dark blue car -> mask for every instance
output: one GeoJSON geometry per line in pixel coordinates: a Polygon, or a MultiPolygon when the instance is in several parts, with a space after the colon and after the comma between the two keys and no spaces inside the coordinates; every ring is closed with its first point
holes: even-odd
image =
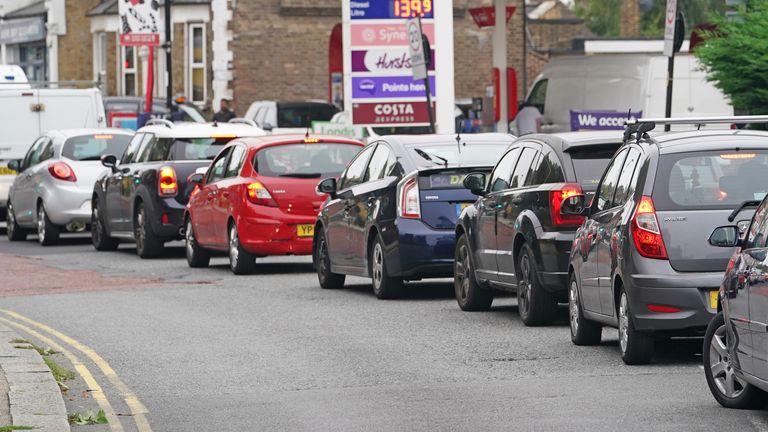
{"type": "Polygon", "coordinates": [[[445,135],[395,136],[381,137],[364,148],[350,163],[338,179],[324,179],[318,186],[318,193],[328,193],[330,197],[322,207],[315,229],[313,260],[322,288],[342,288],[346,275],[371,277],[374,294],[380,298],[395,298],[401,294],[404,280],[414,280],[452,276],[456,222],[462,209],[475,201],[477,197],[463,187],[463,179],[470,172],[489,172],[499,157],[515,138],[510,134],[476,134],[467,136],[445,135]]]}

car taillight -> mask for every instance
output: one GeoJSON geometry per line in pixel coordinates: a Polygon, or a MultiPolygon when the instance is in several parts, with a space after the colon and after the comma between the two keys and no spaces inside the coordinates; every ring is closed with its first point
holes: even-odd
{"type": "Polygon", "coordinates": [[[400,193],[400,200],[398,208],[399,216],[404,218],[421,219],[420,208],[420,201],[417,177],[414,177],[404,182],[401,186],[400,193]]]}
{"type": "Polygon", "coordinates": [[[165,197],[173,196],[177,195],[178,191],[178,186],[176,174],[175,170],[171,167],[164,167],[159,170],[158,187],[158,192],[160,196],[165,197]]]}
{"type": "Polygon", "coordinates": [[[580,226],[586,218],[584,216],[572,215],[565,215],[561,214],[562,205],[565,200],[574,196],[582,195],[584,194],[582,188],[577,184],[566,184],[557,190],[550,191],[550,209],[552,224],[555,226],[580,226]]]}
{"type": "Polygon", "coordinates": [[[257,182],[253,182],[247,185],[247,199],[252,203],[259,205],[274,207],[278,207],[278,205],[269,192],[261,183],[257,182]]]}
{"type": "Polygon", "coordinates": [[[48,169],[50,174],[54,177],[60,180],[67,181],[75,182],[77,180],[76,176],[74,172],[70,166],[63,162],[57,162],[49,164],[48,169]]]}
{"type": "Polygon", "coordinates": [[[654,205],[650,196],[643,196],[638,204],[631,222],[631,227],[632,235],[636,249],[643,257],[658,259],[668,259],[668,257],[661,233],[654,205]]]}

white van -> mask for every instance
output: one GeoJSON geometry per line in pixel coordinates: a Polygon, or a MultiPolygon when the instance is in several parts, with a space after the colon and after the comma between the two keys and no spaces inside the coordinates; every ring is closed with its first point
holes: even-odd
{"type": "MultiPolygon", "coordinates": [[[[623,129],[623,121],[631,108],[634,117],[665,117],[667,74],[667,56],[647,54],[597,54],[554,57],[534,82],[525,104],[536,107],[542,115],[541,122],[541,133],[552,133],[579,130],[623,129]]],[[[672,108],[672,117],[731,116],[735,113],[728,98],[710,82],[697,59],[693,55],[681,54],[675,57],[672,108]]]]}
{"type": "Polygon", "coordinates": [[[0,84],[0,149],[0,216],[4,217],[7,202],[9,187],[16,173],[8,168],[7,164],[10,160],[24,158],[27,151],[38,137],[49,130],[79,128],[106,128],[105,113],[101,93],[98,89],[20,88],[3,88],[0,84]]]}

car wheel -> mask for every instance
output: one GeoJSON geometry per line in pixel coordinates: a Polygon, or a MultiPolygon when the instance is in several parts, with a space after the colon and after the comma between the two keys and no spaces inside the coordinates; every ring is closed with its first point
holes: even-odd
{"type": "Polygon", "coordinates": [[[458,240],[455,253],[454,272],[454,291],[459,307],[464,311],[485,311],[489,310],[494,298],[492,291],[489,289],[485,289],[479,285],[475,277],[474,270],[471,259],[469,242],[466,235],[462,235],[458,240]]]}
{"type": "Polygon", "coordinates": [[[742,409],[757,408],[761,400],[765,395],[758,389],[740,378],[735,372],[735,360],[728,350],[728,333],[722,311],[710,322],[705,335],[703,349],[703,360],[705,375],[709,388],[717,402],[727,408],[742,409]]]}
{"type": "Polygon", "coordinates": [[[537,268],[534,256],[532,251],[528,244],[524,244],[520,250],[517,267],[517,272],[518,288],[517,292],[518,302],[518,307],[521,319],[525,325],[530,326],[545,325],[550,324],[555,320],[557,309],[557,298],[549,292],[545,290],[539,282],[537,268]]]}
{"type": "Polygon", "coordinates": [[[210,262],[210,254],[203,248],[199,245],[195,238],[191,216],[188,216],[186,220],[185,229],[185,235],[186,243],[185,247],[186,257],[189,267],[194,268],[198,268],[207,267],[210,262]]]}
{"type": "Polygon", "coordinates": [[[164,242],[157,236],[152,231],[148,217],[146,208],[143,203],[139,203],[137,209],[134,223],[135,229],[135,237],[137,253],[141,258],[154,258],[160,256],[163,250],[164,242]]]}
{"type": "Polygon", "coordinates": [[[48,217],[46,212],[44,203],[40,202],[38,206],[37,219],[37,230],[39,243],[43,246],[48,246],[55,245],[58,243],[60,236],[60,228],[52,223],[48,217]]]}
{"type": "Polygon", "coordinates": [[[320,227],[320,231],[317,236],[316,241],[316,249],[315,256],[316,260],[315,265],[317,270],[319,285],[324,289],[334,289],[343,288],[345,281],[345,275],[331,272],[331,265],[330,256],[327,243],[324,233],[320,227]]]}
{"type": "Polygon", "coordinates": [[[28,233],[26,229],[20,226],[17,222],[13,208],[12,204],[9,201],[6,213],[6,221],[7,225],[6,232],[9,241],[22,241],[26,240],[28,233]]]}
{"type": "Polygon", "coordinates": [[[571,274],[570,280],[568,301],[569,307],[569,315],[571,338],[573,344],[583,346],[595,345],[599,344],[601,340],[602,326],[598,323],[585,318],[581,307],[577,281],[575,275],[571,274]]]}
{"type": "Polygon", "coordinates": [[[620,299],[618,308],[619,334],[619,343],[622,360],[628,365],[637,365],[648,364],[651,360],[653,356],[655,341],[651,334],[635,330],[632,312],[629,304],[628,297],[623,287],[620,294],[620,299]]]}
{"type": "Polygon", "coordinates": [[[384,255],[382,241],[377,237],[372,246],[369,253],[370,271],[372,282],[373,291],[377,298],[382,299],[393,299],[401,296],[403,285],[403,279],[391,277],[388,273],[384,255]]]}
{"type": "Polygon", "coordinates": [[[108,236],[103,218],[102,210],[98,198],[94,198],[92,207],[91,228],[91,237],[94,248],[98,251],[113,251],[117,249],[119,245],[119,239],[108,236]]]}
{"type": "Polygon", "coordinates": [[[243,249],[240,243],[236,225],[232,223],[229,230],[229,253],[230,267],[233,273],[237,275],[243,275],[252,273],[255,267],[255,257],[243,249]]]}

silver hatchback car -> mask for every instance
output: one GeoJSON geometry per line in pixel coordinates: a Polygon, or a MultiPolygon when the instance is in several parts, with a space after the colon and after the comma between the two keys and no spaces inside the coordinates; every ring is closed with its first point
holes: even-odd
{"type": "Polygon", "coordinates": [[[70,129],[49,131],[35,141],[23,159],[11,161],[8,166],[18,172],[9,191],[7,218],[7,236],[12,241],[24,241],[30,231],[36,231],[41,245],[56,245],[62,231],[76,232],[86,230],[91,219],[91,198],[96,179],[107,169],[100,162],[101,155],[110,154],[122,154],[133,136],[133,131],[119,129],[70,129]]]}

